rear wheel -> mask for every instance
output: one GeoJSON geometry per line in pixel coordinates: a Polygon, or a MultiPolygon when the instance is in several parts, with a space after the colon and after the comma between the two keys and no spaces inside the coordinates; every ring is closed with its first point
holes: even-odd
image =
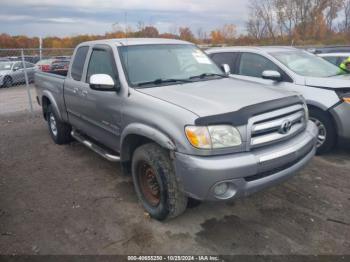
{"type": "Polygon", "coordinates": [[[334,124],[331,118],[327,113],[322,111],[318,109],[310,109],[310,120],[314,122],[317,127],[319,131],[319,133],[317,139],[317,154],[323,154],[329,152],[335,146],[336,142],[336,132],[334,124]]]}
{"type": "Polygon", "coordinates": [[[135,150],[132,160],[132,173],[135,190],[140,201],[145,209],[153,219],[164,220],[168,218],[176,217],[185,211],[187,204],[187,198],[183,192],[181,184],[177,179],[168,151],[155,144],[152,143],[143,145],[135,150]]]}
{"type": "Polygon", "coordinates": [[[71,132],[71,126],[63,122],[58,118],[51,105],[49,105],[47,109],[46,116],[47,121],[50,134],[55,143],[60,145],[69,143],[72,141],[71,132]]]}

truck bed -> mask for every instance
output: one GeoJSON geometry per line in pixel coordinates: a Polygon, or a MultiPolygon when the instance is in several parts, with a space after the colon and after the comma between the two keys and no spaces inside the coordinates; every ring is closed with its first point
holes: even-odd
{"type": "Polygon", "coordinates": [[[66,77],[64,76],[52,73],[40,72],[36,72],[35,75],[35,86],[37,94],[37,95],[40,105],[42,105],[42,98],[44,93],[47,96],[53,96],[55,97],[51,100],[56,102],[59,112],[66,112],[66,110],[64,102],[64,84],[66,77]]]}

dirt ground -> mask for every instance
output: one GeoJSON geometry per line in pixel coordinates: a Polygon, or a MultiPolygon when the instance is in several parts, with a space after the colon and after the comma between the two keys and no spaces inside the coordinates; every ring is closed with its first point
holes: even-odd
{"type": "MultiPolygon", "coordinates": [[[[122,175],[119,165],[108,162],[78,143],[62,146],[54,145],[49,136],[46,124],[38,111],[34,116],[16,109],[11,112],[3,109],[3,102],[0,106],[0,254],[199,254],[350,254],[350,152],[339,150],[326,156],[316,158],[300,173],[285,183],[249,197],[229,203],[204,203],[197,207],[189,209],[182,216],[167,222],[161,223],[150,219],[146,216],[135,195],[131,179],[122,175]]],[[[5,93],[0,89],[0,100],[4,101],[5,93]]]]}

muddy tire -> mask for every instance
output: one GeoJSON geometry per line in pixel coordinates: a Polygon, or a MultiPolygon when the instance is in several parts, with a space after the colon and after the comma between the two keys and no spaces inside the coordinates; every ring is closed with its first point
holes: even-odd
{"type": "Polygon", "coordinates": [[[46,116],[47,121],[49,130],[49,132],[54,142],[59,145],[67,144],[71,142],[72,141],[71,132],[71,126],[59,120],[59,118],[54,111],[51,105],[49,105],[47,109],[46,116]]]}
{"type": "Polygon", "coordinates": [[[141,146],[135,150],[132,160],[132,174],[135,190],[139,200],[151,217],[161,221],[166,219],[175,217],[181,214],[185,211],[187,204],[187,198],[183,191],[181,184],[177,179],[171,159],[168,151],[153,143],[149,143],[141,146]]]}
{"type": "Polygon", "coordinates": [[[327,113],[322,111],[318,109],[310,109],[310,120],[314,122],[318,128],[319,129],[319,133],[317,141],[317,154],[320,155],[327,153],[332,150],[335,145],[336,145],[337,137],[335,126],[331,118],[327,113]]]}

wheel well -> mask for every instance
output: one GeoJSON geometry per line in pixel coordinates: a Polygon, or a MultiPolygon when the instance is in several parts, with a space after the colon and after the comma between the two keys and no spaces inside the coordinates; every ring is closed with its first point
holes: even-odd
{"type": "Polygon", "coordinates": [[[156,143],[156,142],[146,137],[139,135],[134,134],[130,134],[125,137],[122,144],[121,153],[121,162],[124,174],[131,174],[131,164],[132,156],[136,149],[141,146],[148,143],[156,143]]]}
{"type": "Polygon", "coordinates": [[[43,116],[46,121],[47,119],[47,113],[48,107],[51,103],[51,101],[45,96],[43,96],[42,99],[42,104],[43,116]]]}
{"type": "Polygon", "coordinates": [[[329,111],[326,111],[316,106],[308,104],[309,105],[307,105],[310,111],[313,110],[315,110],[323,113],[328,116],[330,120],[331,120],[336,131],[336,135],[338,135],[338,132],[336,123],[333,117],[329,111]]]}
{"type": "Polygon", "coordinates": [[[5,75],[3,78],[4,80],[9,79],[11,81],[13,81],[12,77],[9,75],[5,75]]]}

